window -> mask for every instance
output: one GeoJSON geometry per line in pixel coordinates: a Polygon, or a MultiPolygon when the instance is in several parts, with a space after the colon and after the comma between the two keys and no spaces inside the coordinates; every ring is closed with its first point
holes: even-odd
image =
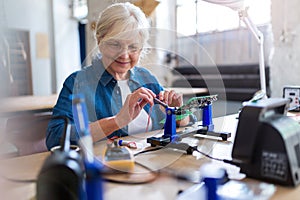
{"type": "MultiPolygon", "coordinates": [[[[201,0],[177,0],[177,30],[178,36],[187,35],[193,35],[199,33],[228,30],[237,28],[244,25],[239,19],[237,11],[235,11],[228,7],[211,3],[206,2],[201,0]]],[[[271,19],[271,0],[248,0],[250,1],[245,1],[245,5],[249,6],[248,13],[250,17],[254,24],[259,25],[270,23],[271,19]]]]}

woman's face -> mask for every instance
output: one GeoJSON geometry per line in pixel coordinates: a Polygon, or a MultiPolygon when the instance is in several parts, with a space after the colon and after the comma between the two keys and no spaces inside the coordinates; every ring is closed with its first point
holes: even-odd
{"type": "Polygon", "coordinates": [[[100,43],[100,50],[102,54],[102,60],[104,65],[109,73],[113,75],[117,80],[122,79],[128,78],[127,76],[127,72],[136,65],[139,59],[142,48],[142,44],[133,40],[108,39],[110,40],[105,40],[101,42],[100,43]]]}

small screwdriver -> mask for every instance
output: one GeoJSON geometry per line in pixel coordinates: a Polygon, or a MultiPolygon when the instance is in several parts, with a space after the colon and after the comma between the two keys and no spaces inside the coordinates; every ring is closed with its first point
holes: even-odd
{"type": "Polygon", "coordinates": [[[161,105],[166,108],[168,108],[168,105],[157,98],[154,98],[154,102],[161,105]]]}
{"type": "Polygon", "coordinates": [[[136,143],[132,141],[128,141],[122,140],[120,139],[118,142],[119,145],[122,146],[126,146],[132,149],[137,149],[137,144],[136,143]]]}

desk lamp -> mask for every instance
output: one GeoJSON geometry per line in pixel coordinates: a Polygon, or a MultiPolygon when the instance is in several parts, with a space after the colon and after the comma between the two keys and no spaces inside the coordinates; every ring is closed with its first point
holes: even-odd
{"type": "Polygon", "coordinates": [[[252,21],[249,16],[247,11],[248,9],[249,8],[244,6],[244,0],[203,0],[210,3],[211,3],[220,5],[228,7],[238,12],[239,17],[241,21],[243,21],[255,38],[259,46],[259,60],[260,80],[261,90],[265,95],[266,98],[267,96],[266,84],[265,71],[264,50],[264,37],[261,31],[258,30],[258,29],[252,21]]]}

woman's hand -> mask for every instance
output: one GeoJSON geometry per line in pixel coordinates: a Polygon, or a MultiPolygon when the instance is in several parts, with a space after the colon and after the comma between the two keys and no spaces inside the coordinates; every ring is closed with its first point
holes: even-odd
{"type": "MultiPolygon", "coordinates": [[[[183,96],[182,94],[178,94],[173,90],[169,91],[164,91],[160,92],[158,96],[159,100],[160,100],[165,103],[170,107],[179,107],[183,105],[183,96]]],[[[189,117],[185,117],[184,119],[176,121],[177,125],[179,126],[183,126],[188,125],[189,121],[189,117]]]]}
{"type": "Polygon", "coordinates": [[[183,103],[183,98],[182,94],[178,94],[173,90],[169,91],[164,91],[160,92],[158,96],[159,100],[160,100],[168,105],[168,106],[173,107],[180,107],[183,103]]]}
{"type": "Polygon", "coordinates": [[[152,106],[154,105],[153,100],[155,97],[157,95],[150,90],[142,87],[138,89],[131,94],[128,95],[125,101],[123,106],[120,111],[116,116],[115,120],[119,127],[124,127],[137,117],[145,105],[148,103],[152,106]]]}

